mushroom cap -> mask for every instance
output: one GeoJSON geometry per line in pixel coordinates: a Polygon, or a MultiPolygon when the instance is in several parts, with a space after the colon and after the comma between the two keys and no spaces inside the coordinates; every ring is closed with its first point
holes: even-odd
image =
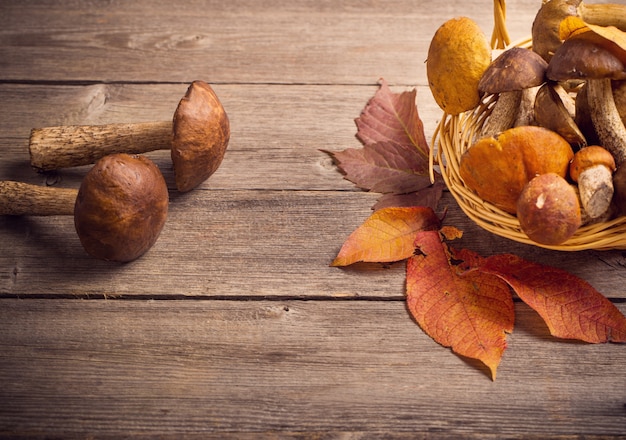
{"type": "Polygon", "coordinates": [[[619,79],[626,79],[626,73],[625,65],[618,53],[606,48],[615,43],[600,41],[601,37],[589,32],[566,39],[555,52],[548,66],[546,74],[548,78],[554,81],[563,81],[573,79],[598,79],[602,78],[619,79]]]}
{"type": "Polygon", "coordinates": [[[494,60],[490,64],[479,81],[478,88],[480,92],[492,94],[514,91],[520,91],[527,88],[538,86],[545,82],[545,74],[548,64],[541,56],[529,49],[518,47],[513,47],[503,52],[494,60]]]}
{"type": "Polygon", "coordinates": [[[454,115],[467,111],[476,107],[480,101],[480,95],[478,89],[478,83],[491,61],[491,48],[486,36],[474,21],[466,17],[458,17],[447,21],[437,30],[430,44],[426,66],[428,82],[434,98],[437,103],[444,112],[454,115]]]}
{"type": "Polygon", "coordinates": [[[550,61],[554,53],[561,44],[562,41],[559,35],[559,29],[561,21],[569,16],[577,16],[579,12],[577,8],[582,0],[551,0],[542,2],[542,5],[536,15],[532,25],[532,35],[533,45],[532,50],[540,55],[545,61],[550,61]]]}
{"type": "Polygon", "coordinates": [[[570,178],[574,181],[578,181],[580,174],[587,168],[597,165],[603,165],[613,172],[616,170],[616,164],[612,154],[604,148],[596,145],[592,145],[581,149],[575,154],[573,159],[570,164],[569,171],[570,178]]]}
{"type": "Polygon", "coordinates": [[[169,197],[165,181],[158,167],[146,157],[121,153],[102,157],[85,176],[79,189],[74,208],[74,221],[76,230],[82,245],[89,254],[99,259],[121,262],[131,261],[143,255],[156,241],[166,221],[169,197]]]}
{"type": "Polygon", "coordinates": [[[484,200],[513,215],[517,209],[517,200],[525,185],[536,175],[548,173],[555,173],[563,177],[567,175],[569,164],[574,154],[569,143],[558,134],[543,127],[531,126],[519,126],[504,131],[492,137],[486,137],[478,140],[461,156],[459,173],[466,186],[477,194],[484,200]]]}
{"type": "Polygon", "coordinates": [[[181,192],[186,192],[192,190],[211,176],[218,168],[222,161],[230,139],[230,126],[229,119],[219,99],[211,87],[203,81],[194,81],[189,87],[185,95],[179,103],[173,118],[173,133],[171,153],[174,169],[177,189],[181,192]]]}
{"type": "Polygon", "coordinates": [[[575,189],[562,177],[552,172],[534,177],[524,188],[518,200],[517,207],[517,215],[522,231],[532,240],[538,243],[548,245],[560,245],[569,239],[581,225],[582,221],[579,201],[575,189]]]}
{"type": "Polygon", "coordinates": [[[538,125],[554,131],[558,133],[574,147],[579,148],[587,144],[586,138],[568,111],[559,94],[555,89],[555,84],[547,82],[538,89],[534,105],[535,119],[538,125]]]}

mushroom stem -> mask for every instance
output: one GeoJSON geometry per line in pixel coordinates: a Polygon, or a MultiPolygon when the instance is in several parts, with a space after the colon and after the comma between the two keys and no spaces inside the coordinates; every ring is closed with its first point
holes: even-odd
{"type": "Polygon", "coordinates": [[[533,87],[522,90],[522,96],[520,106],[514,124],[515,127],[520,126],[536,125],[535,118],[534,105],[538,91],[540,86],[533,87]]]}
{"type": "Polygon", "coordinates": [[[0,181],[0,215],[34,215],[41,216],[64,215],[73,215],[75,203],[78,192],[76,189],[60,188],[41,186],[15,181],[0,181]]]}
{"type": "Polygon", "coordinates": [[[480,137],[484,137],[493,136],[514,126],[514,125],[522,99],[522,92],[520,91],[501,92],[496,102],[480,133],[480,137]]]}
{"type": "Polygon", "coordinates": [[[587,91],[589,107],[592,121],[598,137],[603,147],[611,152],[618,167],[626,160],[626,128],[621,119],[613,98],[611,83],[611,79],[589,79],[587,83],[587,91]]]}
{"type": "Polygon", "coordinates": [[[614,189],[612,181],[612,171],[604,165],[596,165],[583,170],[578,177],[578,185],[581,203],[586,214],[592,219],[600,217],[609,209],[613,195],[614,189]]]}
{"type": "Polygon", "coordinates": [[[98,159],[107,155],[118,153],[140,154],[161,149],[170,149],[172,138],[172,121],[162,121],[164,122],[127,123],[96,125],[80,125],[37,128],[31,130],[29,149],[32,166],[43,171],[92,164],[98,159]]]}

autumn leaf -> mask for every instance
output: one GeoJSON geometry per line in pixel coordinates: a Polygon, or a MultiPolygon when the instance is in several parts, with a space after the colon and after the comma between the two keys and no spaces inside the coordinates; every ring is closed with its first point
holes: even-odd
{"type": "Polygon", "coordinates": [[[552,335],[560,338],[575,339],[591,343],[614,342],[626,342],[626,317],[605,297],[585,281],[563,270],[530,262],[510,254],[487,257],[480,266],[480,271],[497,275],[510,284],[520,298],[540,315],[546,323],[552,335]]]}
{"type": "Polygon", "coordinates": [[[329,152],[346,178],[362,189],[375,192],[401,194],[418,191],[431,185],[427,164],[416,161],[416,151],[413,146],[399,144],[392,142],[381,142],[370,144],[358,149],[351,148],[338,152],[329,152]]]}
{"type": "Polygon", "coordinates": [[[445,183],[441,180],[437,180],[432,186],[418,191],[405,194],[384,194],[375,204],[372,208],[374,211],[389,207],[407,207],[422,206],[436,209],[439,201],[445,188],[445,183]]]}
{"type": "Polygon", "coordinates": [[[569,16],[561,21],[559,28],[559,37],[563,40],[575,37],[594,38],[598,36],[606,41],[596,40],[602,44],[612,43],[617,46],[608,46],[611,50],[619,50],[618,55],[622,61],[626,55],[626,32],[613,26],[600,26],[587,23],[577,16],[569,16]]]}
{"type": "Polygon", "coordinates": [[[451,348],[456,354],[480,360],[490,369],[492,378],[495,380],[497,369],[506,346],[506,333],[512,332],[514,324],[514,307],[511,292],[506,282],[496,276],[478,271],[467,271],[457,270],[450,262],[450,255],[441,239],[438,231],[425,231],[417,234],[415,244],[419,252],[407,261],[407,305],[410,312],[420,327],[439,344],[451,348]]]}
{"type": "Polygon", "coordinates": [[[413,255],[414,249],[414,241],[417,233],[424,230],[439,229],[440,220],[431,208],[425,207],[412,207],[406,208],[392,207],[382,209],[375,212],[347,238],[331,266],[346,266],[358,262],[390,262],[401,261],[413,255]]]}
{"type": "Polygon", "coordinates": [[[409,145],[413,146],[426,165],[429,154],[429,148],[425,137],[423,124],[419,116],[416,104],[416,88],[409,92],[393,93],[384,79],[380,80],[381,85],[374,97],[369,100],[361,114],[355,121],[358,130],[357,137],[365,146],[381,142],[391,142],[401,145],[409,145]]]}
{"type": "MultiPolygon", "coordinates": [[[[432,184],[429,169],[429,149],[424,132],[424,127],[418,113],[415,89],[410,92],[392,93],[385,81],[381,79],[381,86],[374,96],[370,99],[355,122],[357,126],[357,138],[363,143],[363,148],[349,148],[338,152],[323,150],[332,157],[343,176],[363,190],[394,195],[411,194],[414,201],[413,206],[428,206],[435,207],[442,195],[442,184],[432,184]]],[[[382,206],[390,206],[396,203],[400,206],[407,206],[398,198],[389,198],[384,200],[382,206]]],[[[435,181],[441,181],[441,176],[435,173],[435,181]]]]}

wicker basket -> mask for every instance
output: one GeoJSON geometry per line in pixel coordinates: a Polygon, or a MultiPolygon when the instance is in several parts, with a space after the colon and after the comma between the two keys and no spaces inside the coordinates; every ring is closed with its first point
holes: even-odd
{"type": "MultiPolygon", "coordinates": [[[[479,133],[498,96],[489,95],[472,111],[457,115],[444,114],[433,135],[431,154],[431,168],[437,165],[449,190],[467,216],[482,228],[497,235],[519,242],[546,248],[565,251],[626,249],[626,217],[620,217],[610,221],[581,226],[572,237],[563,244],[554,246],[540,244],[530,240],[522,230],[516,217],[479,198],[476,194],[465,186],[459,174],[459,165],[461,156],[472,144],[477,133],[479,133]]],[[[494,49],[503,49],[510,46],[531,47],[532,42],[529,38],[511,45],[505,25],[505,0],[494,0],[494,32],[490,43],[494,49]]]]}

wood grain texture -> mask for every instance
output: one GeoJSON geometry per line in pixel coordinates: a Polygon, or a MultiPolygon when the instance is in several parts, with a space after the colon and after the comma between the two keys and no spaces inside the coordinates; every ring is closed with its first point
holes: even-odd
{"type": "MultiPolygon", "coordinates": [[[[434,32],[443,21],[458,15],[468,15],[480,24],[485,33],[490,34],[493,24],[491,0],[479,0],[445,4],[426,0],[381,2],[355,0],[338,2],[301,0],[292,2],[270,1],[187,1],[175,7],[167,1],[150,2],[145,0],[130,3],[122,1],[87,2],[44,2],[3,2],[0,6],[0,27],[5,30],[0,36],[0,78],[13,80],[88,81],[188,82],[201,77],[212,83],[349,84],[373,84],[381,75],[398,84],[425,84],[425,50],[434,32]]],[[[527,37],[538,1],[534,0],[518,0],[510,8],[509,28],[513,38],[527,37]]]]}
{"type": "Polygon", "coordinates": [[[4,360],[0,365],[0,433],[91,437],[146,436],[278,431],[337,432],[409,432],[435,435],[495,434],[501,438],[522,438],[521,433],[531,436],[622,435],[626,420],[626,378],[623,373],[626,352],[615,345],[594,345],[559,342],[550,337],[534,312],[518,303],[518,318],[495,383],[480,364],[457,357],[431,340],[411,320],[402,301],[380,302],[344,301],[150,301],[4,300],[0,312],[0,327],[4,360]]]}
{"type": "MultiPolygon", "coordinates": [[[[462,15],[472,17],[489,34],[493,24],[491,0],[414,1],[400,0],[228,0],[134,1],[108,0],[8,0],[0,4],[0,178],[62,188],[78,188],[88,166],[38,174],[29,166],[28,139],[32,128],[60,125],[168,121],[191,81],[200,79],[212,84],[231,120],[232,138],[221,168],[197,189],[184,195],[176,192],[169,151],[148,153],[164,173],[170,192],[170,216],[157,243],[142,259],[123,265],[94,260],[83,251],[70,217],[0,216],[0,439],[144,438],[443,439],[626,439],[626,352],[624,345],[591,345],[555,340],[537,315],[517,300],[517,321],[495,383],[490,381],[486,369],[437,345],[411,320],[404,303],[404,264],[358,264],[342,269],[328,267],[345,239],[369,215],[378,195],[361,191],[342,177],[325,151],[357,147],[355,120],[383,77],[396,92],[417,88],[417,102],[429,141],[441,115],[427,87],[424,62],[430,39],[443,20],[462,15]]],[[[477,228],[461,211],[449,193],[439,207],[447,210],[445,222],[465,231],[454,244],[486,256],[507,251],[539,263],[554,265],[586,279],[626,313],[625,254],[619,251],[562,253],[515,243],[477,228]]],[[[510,0],[507,24],[513,39],[527,37],[539,0],[510,0]]]]}

